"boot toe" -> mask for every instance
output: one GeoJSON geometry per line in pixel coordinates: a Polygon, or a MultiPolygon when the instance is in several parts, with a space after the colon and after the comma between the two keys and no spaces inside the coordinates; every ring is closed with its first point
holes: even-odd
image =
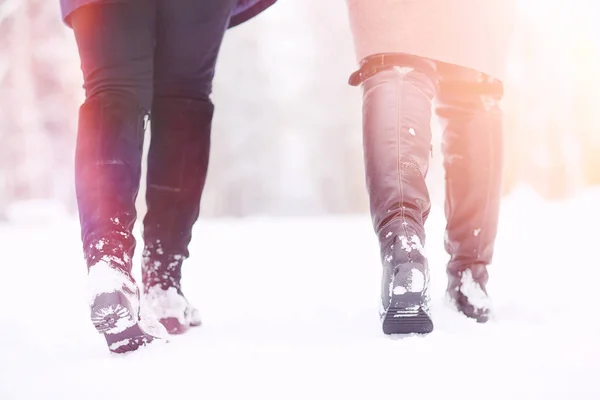
{"type": "Polygon", "coordinates": [[[449,274],[449,280],[447,292],[449,298],[451,302],[456,308],[459,311],[469,318],[476,320],[477,322],[484,323],[488,321],[490,317],[492,306],[491,299],[488,294],[485,285],[487,281],[487,272],[483,273],[481,267],[477,267],[474,272],[470,267],[460,272],[449,274]]]}
{"type": "Polygon", "coordinates": [[[169,334],[182,334],[188,331],[190,327],[199,326],[201,322],[198,310],[191,305],[184,296],[173,287],[168,288],[166,291],[159,285],[148,288],[145,298],[148,306],[154,313],[169,334]]]}

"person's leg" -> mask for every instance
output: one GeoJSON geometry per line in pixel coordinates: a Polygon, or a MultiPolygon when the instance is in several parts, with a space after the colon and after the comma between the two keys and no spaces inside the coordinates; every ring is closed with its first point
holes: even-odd
{"type": "Polygon", "coordinates": [[[424,253],[425,235],[424,225],[430,210],[430,200],[425,180],[428,170],[431,151],[431,107],[435,89],[435,74],[432,64],[408,57],[405,64],[402,57],[384,63],[392,62],[396,65],[382,67],[376,70],[363,67],[364,73],[363,118],[364,152],[367,188],[370,201],[370,210],[375,231],[379,239],[383,267],[382,288],[382,308],[383,330],[386,334],[401,333],[428,333],[434,328],[429,313],[428,287],[429,275],[427,260],[424,253]]]}
{"type": "Polygon", "coordinates": [[[444,166],[446,173],[446,202],[445,207],[447,222],[445,246],[451,258],[447,267],[449,297],[464,314],[481,322],[488,321],[490,304],[486,289],[488,277],[487,267],[492,261],[500,207],[503,162],[502,113],[499,104],[503,94],[502,83],[476,71],[453,65],[438,63],[438,71],[440,79],[436,112],[442,122],[444,166]]]}
{"type": "Polygon", "coordinates": [[[216,61],[235,0],[159,0],[157,42],[155,61],[154,94],[151,118],[152,133],[148,162],[147,189],[147,212],[144,222],[144,236],[145,246],[143,264],[143,276],[144,290],[156,313],[171,333],[182,333],[188,326],[200,324],[197,312],[185,299],[181,290],[181,263],[189,256],[188,247],[192,233],[192,228],[198,217],[201,197],[205,182],[209,160],[211,125],[214,108],[210,98],[216,61]]]}
{"type": "Polygon", "coordinates": [[[81,60],[86,99],[80,109],[75,162],[75,180],[83,246],[92,288],[92,320],[98,330],[105,335],[110,351],[123,352],[136,349],[140,345],[153,339],[137,325],[139,314],[139,292],[131,274],[131,260],[136,245],[132,230],[136,217],[135,202],[140,180],[144,119],[149,109],[152,96],[152,86],[155,14],[153,1],[132,0],[120,3],[103,4],[83,7],[72,15],[71,20],[81,60]]]}

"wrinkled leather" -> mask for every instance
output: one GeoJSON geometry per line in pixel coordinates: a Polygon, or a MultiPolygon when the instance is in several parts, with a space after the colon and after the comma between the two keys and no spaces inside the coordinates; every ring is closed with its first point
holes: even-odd
{"type": "Polygon", "coordinates": [[[416,234],[424,245],[425,239],[424,226],[431,206],[425,178],[428,171],[431,152],[431,104],[435,90],[435,85],[431,78],[426,74],[410,68],[393,67],[378,73],[365,81],[363,85],[363,137],[366,183],[370,201],[370,211],[374,228],[382,247],[382,259],[386,256],[385,252],[393,242],[395,235],[402,234],[409,236],[416,234]]]}
{"type": "Polygon", "coordinates": [[[502,96],[501,83],[475,71],[448,65],[441,65],[439,89],[435,108],[443,129],[443,151],[446,186],[446,197],[445,210],[447,221],[445,247],[451,258],[448,265],[448,273],[454,273],[474,265],[487,265],[492,262],[497,231],[500,206],[503,162],[502,114],[499,104],[502,96]]]}
{"type": "Polygon", "coordinates": [[[372,223],[379,240],[381,261],[383,268],[381,287],[382,310],[385,311],[391,307],[404,308],[421,307],[428,309],[428,293],[429,274],[427,260],[424,253],[425,237],[424,225],[427,219],[431,205],[425,179],[428,171],[431,152],[431,105],[435,90],[435,84],[430,74],[408,67],[392,67],[378,72],[365,80],[363,84],[363,139],[367,189],[369,194],[372,223]],[[402,292],[411,287],[413,274],[419,274],[421,283],[418,290],[397,296],[393,295],[394,288],[399,287],[402,292]]]}
{"type": "Polygon", "coordinates": [[[427,258],[420,252],[401,244],[408,238],[418,239],[420,247],[425,246],[424,226],[430,210],[430,200],[425,180],[428,170],[431,151],[430,112],[434,96],[437,100],[434,108],[443,125],[443,149],[446,185],[445,211],[447,219],[445,247],[451,257],[448,266],[448,294],[463,313],[482,322],[487,320],[489,309],[473,307],[463,289],[462,280],[466,269],[486,297],[487,267],[492,261],[499,214],[502,174],[502,115],[499,105],[503,90],[500,82],[476,71],[436,62],[436,80],[426,73],[410,67],[394,66],[378,71],[363,81],[363,134],[367,189],[369,194],[372,222],[379,241],[383,268],[382,301],[384,308],[389,304],[392,287],[402,280],[412,265],[423,271],[428,281],[427,258]]]}

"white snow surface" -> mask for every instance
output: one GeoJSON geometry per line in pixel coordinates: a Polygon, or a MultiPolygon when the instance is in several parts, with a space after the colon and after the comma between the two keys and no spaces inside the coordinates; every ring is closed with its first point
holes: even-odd
{"type": "Polygon", "coordinates": [[[425,337],[388,338],[382,334],[378,318],[380,278],[379,255],[369,216],[319,218],[202,220],[196,225],[190,258],[185,262],[183,288],[192,303],[199,306],[204,326],[160,344],[123,356],[109,354],[104,340],[91,325],[86,294],[86,274],[80,250],[78,226],[75,220],[0,225],[3,269],[0,296],[0,400],[151,399],[381,399],[404,398],[433,399],[600,399],[600,311],[600,256],[598,249],[600,218],[600,191],[589,191],[569,201],[546,203],[524,188],[504,200],[495,261],[490,270],[489,290],[495,306],[491,322],[481,325],[458,314],[444,301],[446,255],[443,250],[443,211],[433,208],[427,227],[435,332],[425,337]]]}

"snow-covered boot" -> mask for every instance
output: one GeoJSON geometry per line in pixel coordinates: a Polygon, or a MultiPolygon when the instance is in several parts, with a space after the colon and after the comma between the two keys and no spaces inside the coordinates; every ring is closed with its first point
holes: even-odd
{"type": "Polygon", "coordinates": [[[84,254],[89,272],[91,319],[97,330],[104,335],[111,352],[122,353],[135,350],[163,335],[153,322],[145,320],[141,315],[139,290],[131,275],[131,260],[136,244],[131,231],[136,218],[135,201],[139,189],[144,121],[144,113],[134,101],[118,95],[102,94],[89,99],[81,106],[76,155],[76,189],[84,254]]]}
{"type": "Polygon", "coordinates": [[[443,127],[443,151],[446,176],[446,198],[445,209],[447,221],[445,246],[450,258],[447,268],[448,280],[448,295],[459,311],[480,322],[488,321],[491,301],[487,294],[488,266],[492,261],[497,230],[502,189],[503,143],[502,113],[499,105],[503,92],[502,83],[479,72],[456,66],[439,63],[438,68],[440,80],[438,97],[439,101],[436,110],[443,127]]]}
{"type": "Polygon", "coordinates": [[[156,340],[165,341],[168,334],[160,322],[151,315],[145,314],[140,304],[140,295],[138,287],[131,276],[123,267],[118,259],[107,256],[91,267],[89,271],[88,281],[91,296],[90,303],[92,322],[98,331],[104,336],[110,351],[114,353],[124,353],[135,350],[156,340]]]}
{"type": "Polygon", "coordinates": [[[430,210],[430,200],[425,180],[428,170],[431,151],[431,107],[435,89],[433,70],[420,60],[400,55],[397,59],[393,57],[372,60],[375,70],[369,69],[368,62],[363,65],[364,75],[368,77],[363,81],[363,138],[367,187],[370,201],[370,210],[374,228],[379,239],[381,260],[383,265],[382,284],[382,308],[381,315],[384,334],[429,333],[433,328],[429,306],[429,275],[427,259],[424,253],[425,235],[424,226],[430,210]],[[393,60],[397,64],[379,65],[393,60]],[[408,59],[407,67],[401,62],[408,59]]]}
{"type": "Polygon", "coordinates": [[[384,333],[389,334],[428,333],[433,330],[433,325],[430,310],[429,281],[428,263],[419,237],[415,234],[408,236],[402,235],[395,235],[388,254],[384,259],[383,264],[382,291],[382,308],[381,315],[384,333]]]}
{"type": "Polygon", "coordinates": [[[478,322],[487,322],[489,318],[492,307],[491,300],[487,293],[486,286],[488,279],[488,274],[486,265],[476,264],[459,271],[448,271],[448,287],[447,291],[448,297],[451,302],[457,309],[468,317],[474,319],[478,322]]]}
{"type": "Polygon", "coordinates": [[[186,332],[190,327],[201,326],[199,312],[186,298],[181,290],[181,269],[184,258],[180,255],[168,256],[157,254],[157,250],[161,247],[147,246],[144,252],[143,265],[144,298],[146,303],[170,334],[181,334],[186,332]]]}
{"type": "Polygon", "coordinates": [[[188,245],[191,239],[193,225],[197,220],[208,167],[211,138],[211,129],[214,107],[209,99],[200,100],[155,98],[152,116],[152,135],[148,157],[147,190],[146,195],[147,211],[144,221],[144,237],[145,247],[143,261],[143,279],[145,298],[170,333],[183,333],[191,326],[201,325],[198,312],[187,300],[181,290],[181,270],[183,261],[189,257],[188,245]]]}

